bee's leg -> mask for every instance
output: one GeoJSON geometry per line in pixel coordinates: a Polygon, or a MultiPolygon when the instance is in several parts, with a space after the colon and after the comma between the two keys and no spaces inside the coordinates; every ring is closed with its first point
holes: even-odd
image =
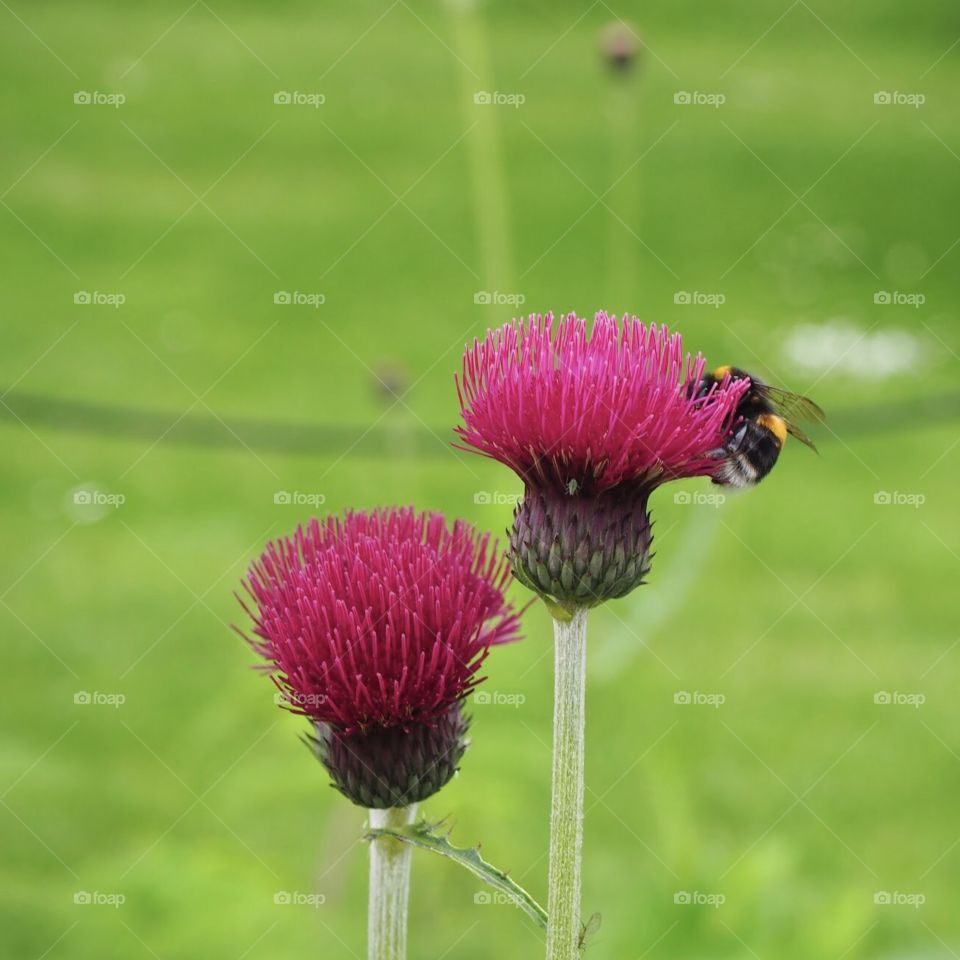
{"type": "Polygon", "coordinates": [[[726,439],[723,446],[708,452],[708,456],[715,457],[719,459],[726,459],[735,455],[743,448],[749,427],[749,422],[745,421],[726,439]]]}

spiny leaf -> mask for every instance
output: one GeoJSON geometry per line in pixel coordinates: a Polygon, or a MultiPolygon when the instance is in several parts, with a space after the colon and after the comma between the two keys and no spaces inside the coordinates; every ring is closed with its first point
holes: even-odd
{"type": "Polygon", "coordinates": [[[453,860],[506,896],[509,901],[521,909],[542,929],[546,930],[547,912],[521,887],[506,874],[483,859],[477,847],[467,848],[456,847],[449,842],[449,833],[440,834],[434,830],[442,824],[432,824],[422,820],[415,824],[392,829],[372,829],[365,835],[365,839],[372,840],[386,836],[391,837],[398,841],[433,852],[453,860]]]}

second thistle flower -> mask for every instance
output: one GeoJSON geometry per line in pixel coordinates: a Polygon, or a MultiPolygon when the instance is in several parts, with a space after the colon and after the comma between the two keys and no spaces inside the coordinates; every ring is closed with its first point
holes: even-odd
{"type": "Polygon", "coordinates": [[[491,540],[460,520],[449,527],[441,513],[416,513],[412,508],[389,508],[312,521],[289,537],[269,544],[244,581],[255,637],[250,643],[264,659],[287,705],[313,722],[311,742],[337,788],[359,806],[378,809],[409,806],[434,794],[453,777],[467,744],[462,699],[483,679],[477,675],[492,646],[519,638],[519,619],[504,594],[510,571],[491,540]]]}
{"type": "Polygon", "coordinates": [[[567,611],[623,596],[640,584],[650,568],[651,525],[646,504],[653,489],[670,480],[711,474],[717,465],[710,453],[722,444],[746,384],[725,380],[703,397],[695,397],[705,360],[685,354],[680,335],[631,317],[617,318],[600,312],[590,332],[587,321],[572,314],[555,320],[552,314],[516,321],[494,331],[467,349],[457,384],[464,425],[456,430],[465,446],[510,466],[524,480],[525,492],[510,534],[510,557],[515,577],[555,606],[567,611]]]}

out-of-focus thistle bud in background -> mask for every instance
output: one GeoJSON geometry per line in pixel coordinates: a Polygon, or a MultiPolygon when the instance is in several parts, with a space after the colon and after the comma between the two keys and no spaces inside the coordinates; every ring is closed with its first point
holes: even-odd
{"type": "Polygon", "coordinates": [[[605,62],[614,73],[621,75],[630,73],[642,64],[643,43],[639,33],[633,25],[626,21],[618,20],[608,24],[601,30],[599,45],[601,54],[605,62]]]}

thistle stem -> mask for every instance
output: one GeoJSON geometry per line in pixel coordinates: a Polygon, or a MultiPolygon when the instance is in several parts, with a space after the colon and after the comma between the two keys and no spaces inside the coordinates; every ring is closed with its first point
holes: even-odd
{"type": "MultiPolygon", "coordinates": [[[[392,838],[382,836],[370,842],[370,869],[368,925],[368,960],[406,960],[407,921],[412,848],[392,838]]],[[[369,809],[369,824],[372,829],[393,829],[413,823],[417,804],[402,808],[369,809]]]]}
{"type": "Polygon", "coordinates": [[[554,618],[555,657],[554,728],[547,940],[546,960],[577,960],[580,934],[581,858],[583,827],[586,643],[587,608],[577,608],[569,622],[554,618]]]}

